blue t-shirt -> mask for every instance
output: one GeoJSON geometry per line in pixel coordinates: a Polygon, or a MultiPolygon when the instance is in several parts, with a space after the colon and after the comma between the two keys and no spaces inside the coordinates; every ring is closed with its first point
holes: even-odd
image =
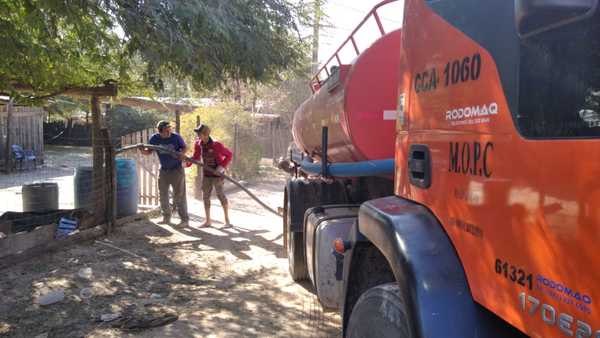
{"type": "MultiPolygon", "coordinates": [[[[186,147],[186,145],[183,139],[179,134],[175,133],[171,133],[170,138],[162,138],[159,133],[155,133],[149,140],[149,144],[163,146],[171,150],[179,152],[186,147]]],[[[158,156],[161,164],[161,169],[176,169],[182,167],[182,162],[176,158],[169,154],[165,153],[158,152],[158,156]]]]}

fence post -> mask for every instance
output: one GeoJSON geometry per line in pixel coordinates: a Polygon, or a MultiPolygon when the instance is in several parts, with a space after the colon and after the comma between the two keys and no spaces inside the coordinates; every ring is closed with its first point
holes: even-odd
{"type": "Polygon", "coordinates": [[[273,163],[275,163],[276,159],[276,144],[275,133],[274,120],[271,120],[269,123],[270,130],[271,146],[271,152],[273,163]]]}
{"type": "Polygon", "coordinates": [[[239,153],[238,144],[238,140],[239,134],[238,136],[239,131],[237,122],[234,125],[234,129],[233,150],[233,165],[234,173],[233,171],[234,176],[239,169],[238,166],[239,163],[238,158],[238,151],[239,153]]]}
{"type": "Polygon", "coordinates": [[[100,224],[104,221],[105,209],[105,193],[104,160],[104,152],[105,142],[102,137],[101,132],[101,110],[99,96],[92,96],[91,99],[92,123],[92,142],[93,164],[92,184],[93,200],[95,204],[94,213],[95,223],[100,224]]]}
{"type": "Polygon", "coordinates": [[[179,110],[175,110],[175,117],[176,131],[179,135],[180,134],[181,120],[180,118],[181,114],[179,110]]]}
{"type": "Polygon", "coordinates": [[[110,234],[114,229],[116,221],[117,201],[117,192],[115,150],[114,146],[112,144],[110,131],[106,128],[102,128],[101,131],[102,138],[105,140],[104,144],[105,176],[106,198],[106,234],[110,234]]]}
{"type": "Polygon", "coordinates": [[[5,172],[10,173],[12,168],[11,167],[11,136],[10,138],[11,132],[11,122],[13,103],[14,98],[11,98],[8,103],[7,108],[7,114],[6,133],[5,156],[5,172]]]}

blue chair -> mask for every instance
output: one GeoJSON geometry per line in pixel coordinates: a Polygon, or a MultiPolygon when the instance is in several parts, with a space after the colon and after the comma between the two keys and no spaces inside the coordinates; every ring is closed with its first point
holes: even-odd
{"type": "Polygon", "coordinates": [[[27,166],[27,163],[31,162],[34,170],[36,167],[36,156],[32,150],[25,150],[19,145],[11,145],[12,150],[14,163],[16,169],[22,169],[27,166]],[[17,167],[18,164],[18,168],[17,167]]]}

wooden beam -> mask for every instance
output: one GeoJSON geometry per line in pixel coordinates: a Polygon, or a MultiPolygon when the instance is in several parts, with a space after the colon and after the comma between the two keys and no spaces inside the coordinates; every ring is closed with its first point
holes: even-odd
{"type": "Polygon", "coordinates": [[[149,98],[135,97],[122,97],[111,100],[113,104],[118,104],[126,106],[139,108],[144,109],[150,109],[155,110],[166,113],[178,110],[182,113],[189,113],[200,107],[195,105],[189,104],[182,104],[163,102],[149,98]]]}
{"type": "MultiPolygon", "coordinates": [[[[76,86],[70,87],[65,87],[56,91],[51,93],[38,96],[33,95],[35,98],[42,99],[50,98],[56,96],[61,95],[77,97],[81,97],[96,96],[101,97],[108,96],[112,97],[117,96],[118,90],[118,85],[114,82],[106,82],[103,86],[85,87],[80,87],[76,86]]],[[[22,84],[12,84],[12,86],[16,91],[23,92],[33,92],[37,91],[30,85],[22,84]]]]}
{"type": "MultiPolygon", "coordinates": [[[[0,260],[0,269],[4,269],[20,262],[26,261],[37,256],[64,249],[70,245],[77,244],[96,239],[105,235],[106,224],[102,224],[91,228],[80,230],[63,239],[46,239],[39,241],[33,246],[17,252],[13,252],[4,256],[0,260]]],[[[121,227],[132,222],[148,219],[148,215],[154,212],[153,210],[144,213],[117,219],[115,223],[115,227],[121,227]]],[[[14,235],[0,240],[7,241],[13,240],[14,235]]],[[[34,230],[34,232],[39,231],[44,232],[49,229],[43,228],[39,230],[34,230]]],[[[55,229],[57,225],[47,226],[55,229]]]]}

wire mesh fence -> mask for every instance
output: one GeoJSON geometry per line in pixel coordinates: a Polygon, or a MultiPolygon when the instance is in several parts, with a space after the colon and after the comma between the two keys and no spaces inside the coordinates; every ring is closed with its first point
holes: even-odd
{"type": "MultiPolygon", "coordinates": [[[[42,161],[37,158],[28,160],[28,166],[11,166],[12,169],[0,174],[0,242],[0,258],[16,255],[36,247],[46,246],[54,240],[65,238],[72,234],[84,231],[102,224],[103,231],[110,231],[110,225],[119,214],[135,214],[137,210],[137,188],[134,179],[126,180],[127,176],[134,176],[135,171],[130,168],[136,163],[128,163],[115,158],[115,146],[107,130],[102,128],[95,136],[93,147],[51,146],[45,149],[42,161]],[[122,178],[121,191],[117,191],[116,178],[117,164],[124,168],[120,170],[122,178]],[[117,198],[122,200],[117,204],[117,198]]],[[[13,152],[10,161],[18,161],[17,154],[13,152]]]]}

